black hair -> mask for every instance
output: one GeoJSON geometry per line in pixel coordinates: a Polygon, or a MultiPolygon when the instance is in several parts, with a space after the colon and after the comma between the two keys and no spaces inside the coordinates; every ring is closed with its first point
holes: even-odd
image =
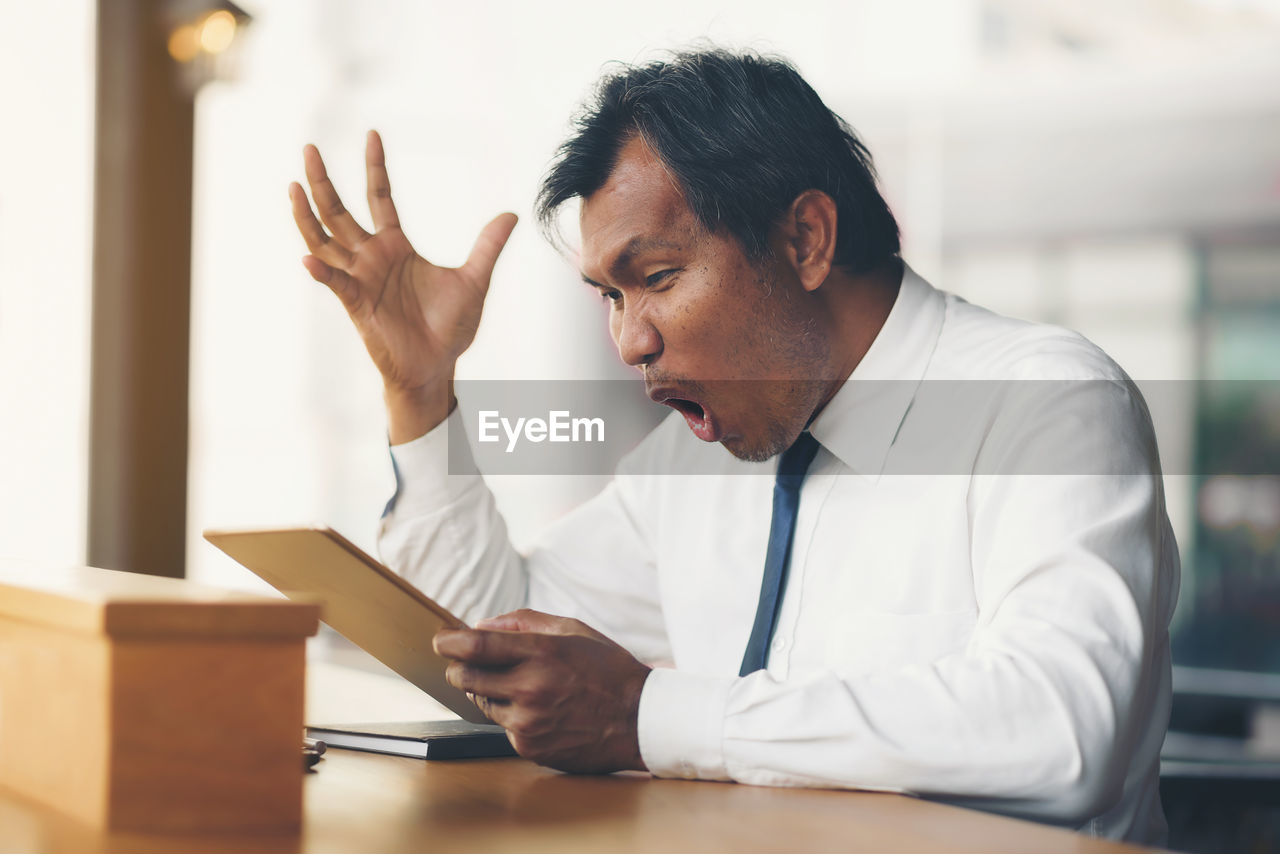
{"type": "Polygon", "coordinates": [[[749,257],[758,262],[769,256],[768,233],[798,195],[813,188],[832,196],[839,212],[835,263],[857,272],[869,271],[900,252],[898,225],[878,189],[870,154],[846,122],[830,110],[791,64],[779,58],[712,48],[675,53],[669,60],[624,67],[603,77],[574,124],[574,132],[559,148],[537,196],[536,215],[545,233],[554,240],[556,210],[570,198],[589,196],[605,184],[625,143],[639,135],[671,172],[698,222],[710,232],[726,231],[735,238],[749,257]]]}

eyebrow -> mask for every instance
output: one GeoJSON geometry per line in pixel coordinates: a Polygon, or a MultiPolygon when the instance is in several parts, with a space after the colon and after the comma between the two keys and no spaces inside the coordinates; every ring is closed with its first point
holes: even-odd
{"type": "MultiPolygon", "coordinates": [[[[682,245],[663,238],[642,236],[637,236],[630,239],[609,266],[609,272],[615,276],[629,265],[636,256],[644,252],[660,249],[679,249],[682,245]]],[[[609,287],[590,278],[585,274],[581,273],[582,280],[593,287],[604,288],[609,287]]]]}

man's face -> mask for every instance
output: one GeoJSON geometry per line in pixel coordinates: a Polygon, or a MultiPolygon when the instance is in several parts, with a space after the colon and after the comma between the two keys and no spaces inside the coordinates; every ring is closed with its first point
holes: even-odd
{"type": "Polygon", "coordinates": [[[718,441],[742,460],[766,460],[786,448],[799,434],[830,388],[824,380],[829,350],[810,295],[805,292],[787,264],[776,260],[754,265],[731,235],[709,233],[700,225],[661,162],[638,137],[625,144],[617,165],[605,185],[582,202],[582,276],[610,302],[610,332],[624,362],[642,370],[650,397],[681,411],[694,434],[705,441],[718,441]]]}

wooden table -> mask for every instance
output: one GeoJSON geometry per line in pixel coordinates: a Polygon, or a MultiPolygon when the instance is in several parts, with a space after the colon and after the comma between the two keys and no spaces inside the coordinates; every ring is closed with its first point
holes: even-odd
{"type": "Polygon", "coordinates": [[[518,759],[431,762],[332,749],[305,783],[305,825],[300,835],[269,837],[161,837],[126,834],[100,835],[52,811],[22,801],[10,793],[0,794],[0,850],[8,854],[50,854],[66,852],[109,852],[113,854],[286,854],[378,854],[394,852],[570,852],[845,851],[1076,854],[1135,851],[1134,847],[1096,840],[1070,832],[895,795],[833,791],[773,789],[731,784],[652,779],[639,773],[593,778],[563,775],[518,759]]]}
{"type": "MultiPolygon", "coordinates": [[[[1142,850],[1047,827],[896,795],[826,790],[776,789],[700,781],[658,780],[639,773],[591,777],[563,775],[520,759],[432,761],[331,749],[315,771],[305,777],[304,825],[300,834],[282,836],[167,837],[120,833],[101,834],[61,814],[0,789],[0,854],[399,854],[403,852],[535,852],[659,852],[782,852],[802,854],[814,851],[915,852],[971,852],[975,854],[1099,854],[1142,850]]],[[[447,713],[436,702],[394,675],[345,666],[326,660],[308,662],[308,721],[425,720],[447,713]]]]}

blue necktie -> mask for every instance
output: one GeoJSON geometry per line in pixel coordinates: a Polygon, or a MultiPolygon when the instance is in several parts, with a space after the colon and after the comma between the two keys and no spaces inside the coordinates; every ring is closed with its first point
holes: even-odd
{"type": "Polygon", "coordinates": [[[780,594],[786,580],[796,525],[800,489],[808,469],[819,447],[819,443],[808,432],[804,432],[781,456],[773,493],[773,510],[764,573],[756,617],[739,674],[743,676],[765,668],[769,644],[775,628],[780,594]]]}

